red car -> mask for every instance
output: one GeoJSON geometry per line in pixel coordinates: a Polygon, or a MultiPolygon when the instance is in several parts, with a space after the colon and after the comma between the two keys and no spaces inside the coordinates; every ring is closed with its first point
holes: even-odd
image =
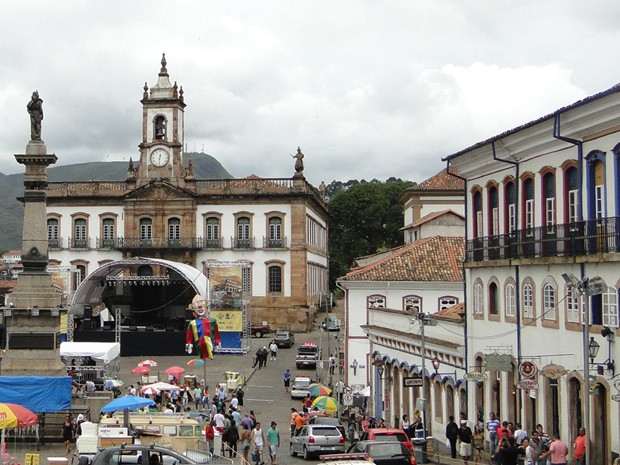
{"type": "Polygon", "coordinates": [[[413,454],[414,450],[413,445],[402,428],[372,428],[362,433],[359,439],[361,441],[369,440],[388,441],[397,441],[403,443],[413,454]]]}

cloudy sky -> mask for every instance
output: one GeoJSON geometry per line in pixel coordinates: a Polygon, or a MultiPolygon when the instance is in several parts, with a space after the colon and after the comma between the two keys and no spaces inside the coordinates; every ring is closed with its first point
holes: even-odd
{"type": "Polygon", "coordinates": [[[162,52],[166,53],[170,77],[185,90],[185,141],[189,150],[212,154],[234,176],[292,177],[295,149],[300,145],[305,155],[305,174],[310,182],[398,177],[419,182],[444,167],[440,158],[617,84],[620,80],[620,61],[614,51],[620,42],[620,1],[579,1],[358,0],[216,1],[36,1],[6,0],[0,18],[0,172],[7,174],[21,171],[12,154],[24,152],[30,133],[26,104],[36,88],[44,101],[43,139],[49,151],[58,154],[60,164],[137,158],[141,134],[141,100],[143,84],[155,85],[162,52]]]}

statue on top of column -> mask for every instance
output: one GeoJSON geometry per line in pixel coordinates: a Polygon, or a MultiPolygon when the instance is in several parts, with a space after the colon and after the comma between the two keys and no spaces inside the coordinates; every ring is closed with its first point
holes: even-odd
{"type": "Polygon", "coordinates": [[[31,125],[31,141],[41,141],[41,131],[43,116],[42,100],[39,96],[38,91],[35,90],[30,101],[27,105],[27,110],[30,115],[31,125]]]}

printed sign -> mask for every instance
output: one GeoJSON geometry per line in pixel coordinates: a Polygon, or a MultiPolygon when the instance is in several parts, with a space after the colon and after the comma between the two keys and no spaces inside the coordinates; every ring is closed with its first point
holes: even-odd
{"type": "Polygon", "coordinates": [[[512,360],[512,356],[509,354],[499,354],[496,353],[492,354],[485,354],[486,371],[500,371],[511,372],[513,371],[512,360]]]}
{"type": "Polygon", "coordinates": [[[523,361],[519,366],[519,372],[522,378],[532,379],[536,377],[538,370],[536,366],[533,362],[529,361],[523,361]]]}
{"type": "Polygon", "coordinates": [[[422,377],[418,375],[419,376],[403,377],[403,387],[418,387],[422,386],[422,377]]]}
{"type": "Polygon", "coordinates": [[[566,374],[567,370],[563,366],[555,364],[549,364],[543,367],[541,371],[544,376],[553,379],[557,379],[566,374]]]}
{"type": "Polygon", "coordinates": [[[467,381],[472,382],[480,382],[484,381],[488,379],[488,375],[487,373],[479,372],[469,372],[464,375],[464,379],[467,381]]]}
{"type": "Polygon", "coordinates": [[[342,397],[343,405],[348,406],[354,405],[353,404],[353,395],[349,393],[345,393],[342,397]]]}
{"type": "Polygon", "coordinates": [[[519,388],[525,390],[537,390],[539,387],[539,383],[531,379],[526,378],[521,380],[517,383],[519,388]]]}
{"type": "Polygon", "coordinates": [[[211,315],[213,317],[217,320],[220,332],[228,332],[233,331],[238,332],[242,331],[242,310],[219,310],[221,311],[212,310],[211,315]]]}

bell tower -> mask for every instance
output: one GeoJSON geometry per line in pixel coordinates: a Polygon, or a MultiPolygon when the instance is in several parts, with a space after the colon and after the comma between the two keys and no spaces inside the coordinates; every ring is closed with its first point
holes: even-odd
{"type": "Polygon", "coordinates": [[[145,82],[142,102],[143,110],[142,141],[140,145],[140,163],[136,175],[136,181],[140,184],[155,179],[166,179],[179,183],[186,174],[182,159],[184,143],[184,110],[185,106],[182,87],[178,87],[176,82],[172,85],[166,68],[167,62],[163,53],[161,63],[161,67],[156,84],[150,88],[145,82]]]}

